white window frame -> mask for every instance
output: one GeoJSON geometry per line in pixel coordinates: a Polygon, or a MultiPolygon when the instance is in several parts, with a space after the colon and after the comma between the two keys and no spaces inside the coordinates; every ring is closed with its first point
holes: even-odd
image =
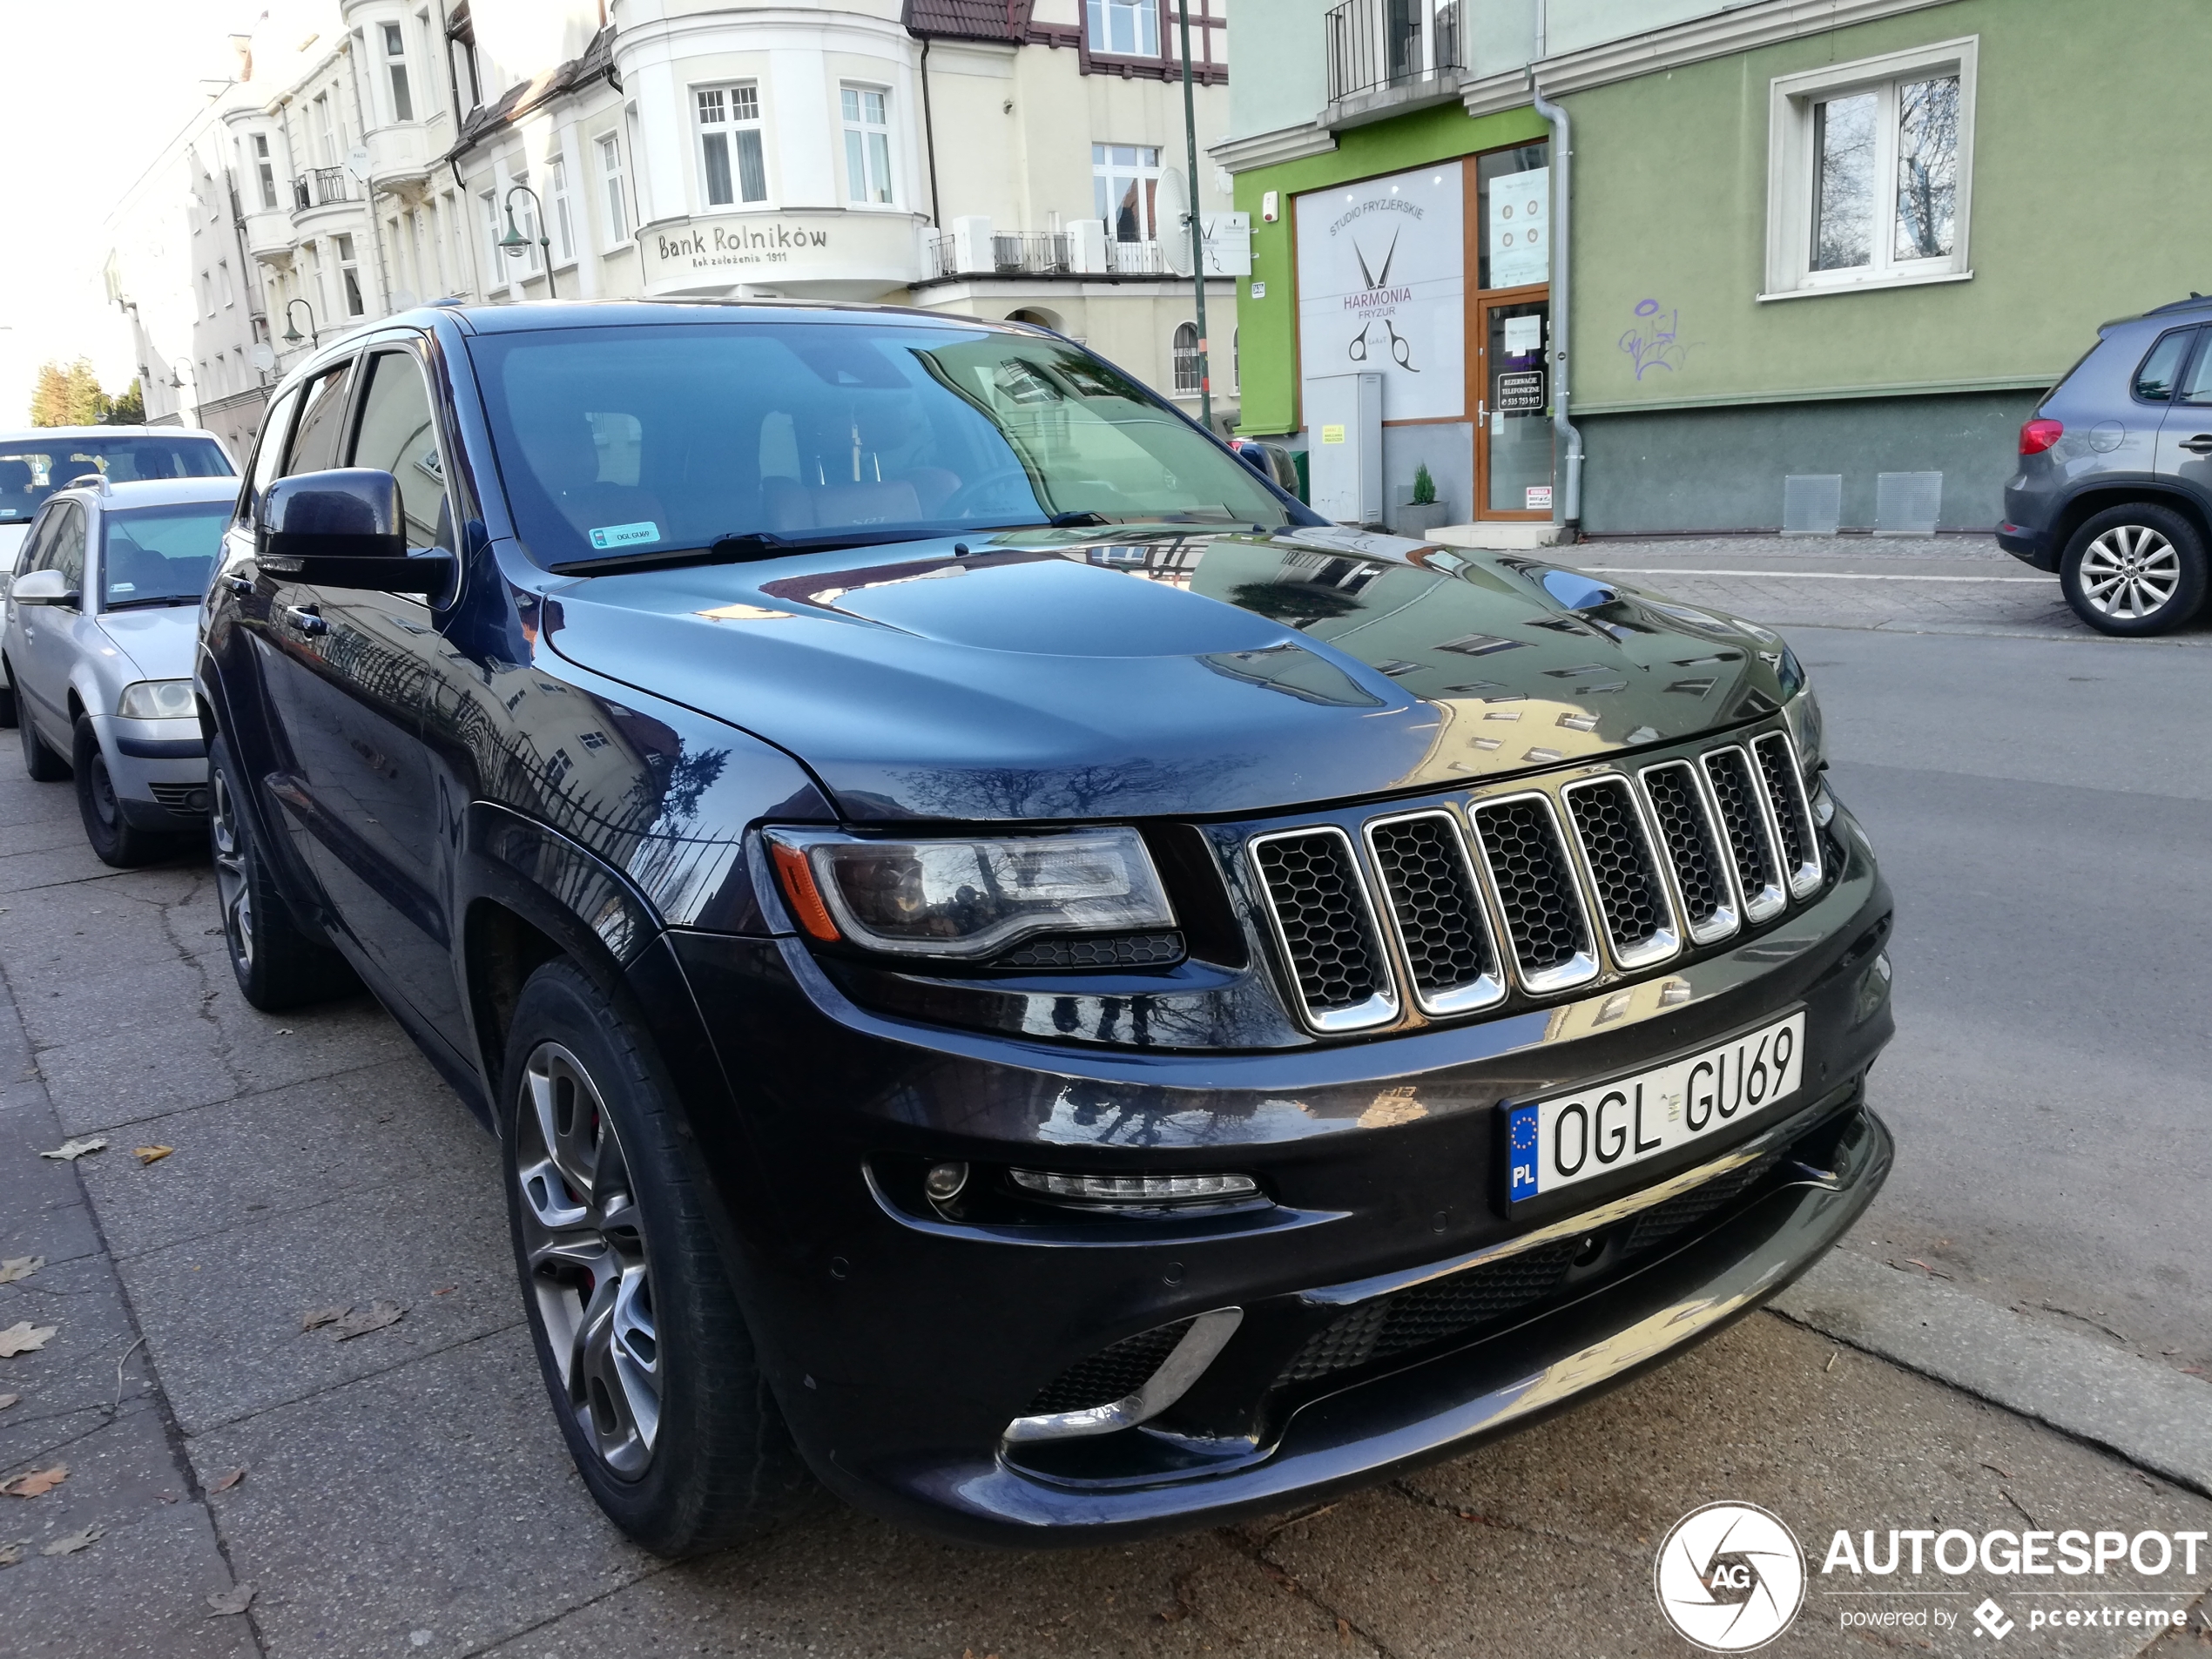
{"type": "Polygon", "coordinates": [[[1083,26],[1089,55],[1140,61],[1153,59],[1164,56],[1162,44],[1171,24],[1160,0],[1083,0],[1083,26]],[[1141,14],[1130,19],[1137,25],[1138,38],[1133,49],[1124,50],[1109,44],[1114,13],[1149,14],[1152,40],[1150,51],[1143,48],[1143,17],[1141,14]]]}
{"type": "Polygon", "coordinates": [[[846,204],[852,207],[896,210],[900,204],[896,151],[892,142],[892,89],[882,84],[863,82],[841,82],[839,88],[839,112],[842,152],[839,158],[846,173],[846,204]],[[876,181],[867,177],[876,158],[871,152],[870,139],[881,139],[880,159],[885,175],[880,183],[886,194],[882,200],[867,194],[854,195],[851,187],[854,142],[858,141],[864,187],[873,187],[876,181]],[[865,99],[872,95],[882,99],[883,119],[879,123],[867,121],[865,99]],[[843,107],[847,93],[860,100],[859,119],[846,118],[843,107]]]}
{"type": "Polygon", "coordinates": [[[1195,320],[1184,320],[1177,324],[1171,333],[1170,359],[1172,395],[1177,400],[1197,399],[1201,394],[1204,376],[1202,371],[1203,354],[1200,349],[1200,338],[1195,320]],[[1184,342],[1187,334],[1188,346],[1184,342]]]}
{"type": "Polygon", "coordinates": [[[480,192],[478,199],[483,209],[487,237],[485,283],[486,288],[512,288],[516,280],[514,268],[518,262],[509,258],[500,243],[503,232],[496,187],[480,192]]]}
{"type": "Polygon", "coordinates": [[[608,234],[603,248],[609,253],[631,246],[633,238],[632,209],[627,189],[627,174],[619,132],[611,130],[594,136],[591,141],[597,167],[601,206],[608,234]]]}
{"type": "Polygon", "coordinates": [[[1136,184],[1139,206],[1139,235],[1129,246],[1152,244],[1160,240],[1157,192],[1165,171],[1163,145],[1125,145],[1093,141],[1091,173],[1094,183],[1094,206],[1097,204],[1100,184],[1107,184],[1103,212],[1107,241],[1116,240],[1119,199],[1110,188],[1113,179],[1132,180],[1136,184]],[[1123,164],[1112,160],[1112,153],[1116,148],[1151,153],[1151,162],[1123,164]]]}
{"type": "Polygon", "coordinates": [[[577,243],[574,229],[574,216],[564,156],[557,153],[548,156],[546,163],[547,192],[546,199],[555,269],[566,268],[576,264],[577,243]]]}
{"type": "Polygon", "coordinates": [[[260,199],[260,211],[275,211],[280,207],[280,199],[278,192],[274,155],[266,133],[256,132],[247,135],[249,155],[255,172],[260,199]]]}
{"type": "Polygon", "coordinates": [[[421,118],[416,110],[416,91],[409,70],[409,58],[406,43],[404,21],[385,20],[379,22],[380,60],[386,71],[384,92],[389,102],[394,123],[415,123],[421,118]],[[403,114],[399,106],[401,92],[404,91],[408,107],[403,114]]]}
{"type": "Polygon", "coordinates": [[[350,233],[339,233],[333,237],[332,246],[337,261],[339,295],[347,318],[367,317],[368,310],[369,295],[361,276],[357,244],[350,233]],[[357,299],[361,301],[357,307],[353,302],[357,299]]]}
{"type": "Polygon", "coordinates": [[[1775,78],[1770,84],[1768,208],[1764,301],[1972,280],[1969,242],[1978,37],[1968,37],[1775,78]],[[1814,206],[1813,108],[1828,98],[1868,91],[1885,92],[1876,161],[1879,209],[1873,263],[1844,270],[1817,271],[1811,268],[1814,206]],[[1897,159],[1895,87],[1901,83],[1952,75],[1959,80],[1959,108],[1952,253],[1936,259],[1898,260],[1893,255],[1897,159]]]}
{"type": "Polygon", "coordinates": [[[693,160],[697,173],[698,211],[703,214],[767,209],[771,202],[762,85],[756,80],[698,83],[688,88],[688,111],[694,135],[693,160]],[[710,196],[709,139],[718,136],[724,140],[732,199],[717,203],[710,196]],[[749,198],[744,195],[745,183],[740,135],[751,133],[759,147],[761,195],[749,198]],[[719,111],[721,118],[711,124],[706,118],[710,107],[719,111]]]}

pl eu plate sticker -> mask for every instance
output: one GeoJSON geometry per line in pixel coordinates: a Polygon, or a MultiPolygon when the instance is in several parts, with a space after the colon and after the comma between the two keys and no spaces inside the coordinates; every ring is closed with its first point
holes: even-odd
{"type": "Polygon", "coordinates": [[[615,526],[593,528],[589,532],[589,538],[594,549],[605,550],[658,542],[661,537],[656,522],[646,521],[615,526]]]}
{"type": "Polygon", "coordinates": [[[1539,1108],[1534,1103],[1514,1109],[1508,1115],[1508,1202],[1534,1197],[1538,1191],[1539,1108]]]}

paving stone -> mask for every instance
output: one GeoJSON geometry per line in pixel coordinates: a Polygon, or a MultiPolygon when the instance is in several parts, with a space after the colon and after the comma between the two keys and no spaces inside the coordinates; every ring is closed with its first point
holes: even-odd
{"type": "MultiPolygon", "coordinates": [[[[33,1548],[21,1563],[0,1574],[0,1640],[17,1659],[255,1659],[257,1647],[248,1616],[214,1616],[204,1601],[211,1591],[232,1589],[233,1581],[219,1554],[206,1510],[197,1504],[179,1503],[154,1509],[132,1523],[114,1526],[88,1550],[64,1556],[43,1557],[33,1548]]],[[[6,1526],[14,1517],[0,1514],[0,1535],[20,1536],[6,1526]]]]}

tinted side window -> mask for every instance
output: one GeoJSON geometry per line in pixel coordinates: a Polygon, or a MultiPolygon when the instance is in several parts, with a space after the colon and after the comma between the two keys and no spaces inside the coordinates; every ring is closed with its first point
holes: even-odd
{"type": "Polygon", "coordinates": [[[51,541],[56,527],[63,515],[62,509],[57,509],[42,515],[31,526],[19,550],[14,569],[15,574],[21,575],[43,567],[45,551],[51,541]]]}
{"type": "Polygon", "coordinates": [[[285,476],[330,469],[337,464],[335,460],[346,401],[349,361],[325,370],[307,386],[303,397],[303,411],[289,445],[280,475],[285,476]]]}
{"type": "Polygon", "coordinates": [[[2134,395],[2141,400],[2163,402],[2170,399],[2183,359],[2196,332],[2194,328],[2174,331],[2160,337],[2136,372],[2134,383],[2134,395]]]}
{"type": "Polygon", "coordinates": [[[292,415],[298,406],[298,394],[294,391],[278,399],[266,414],[249,465],[249,482],[240,496],[240,516],[248,517],[263,492],[279,474],[278,466],[284,449],[292,415]]]}
{"type": "Polygon", "coordinates": [[[2186,371],[2180,388],[2179,396],[2182,402],[2196,405],[2212,404],[2212,336],[2208,338],[2186,371]]]}
{"type": "Polygon", "coordinates": [[[85,563],[86,517],[82,509],[71,503],[64,509],[64,517],[56,530],[54,539],[42,567],[60,570],[72,589],[82,590],[85,563]]]}
{"type": "Polygon", "coordinates": [[[407,541],[410,547],[441,547],[455,551],[451,513],[448,510],[442,459],[428,388],[410,353],[388,350],[369,360],[368,388],[362,401],[360,421],[348,465],[392,472],[397,480],[407,523],[407,541]]]}

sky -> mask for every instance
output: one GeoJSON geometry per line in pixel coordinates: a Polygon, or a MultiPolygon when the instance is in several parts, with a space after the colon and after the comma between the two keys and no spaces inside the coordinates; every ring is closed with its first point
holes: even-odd
{"type": "Polygon", "coordinates": [[[14,69],[0,107],[0,152],[17,158],[0,192],[11,234],[0,268],[0,428],[24,424],[38,364],[87,356],[111,394],[123,390],[135,373],[128,325],[105,297],[100,273],[107,252],[102,221],[168,142],[226,88],[235,63],[227,36],[251,30],[266,0],[69,0],[63,4],[0,0],[0,60],[14,69]]]}

